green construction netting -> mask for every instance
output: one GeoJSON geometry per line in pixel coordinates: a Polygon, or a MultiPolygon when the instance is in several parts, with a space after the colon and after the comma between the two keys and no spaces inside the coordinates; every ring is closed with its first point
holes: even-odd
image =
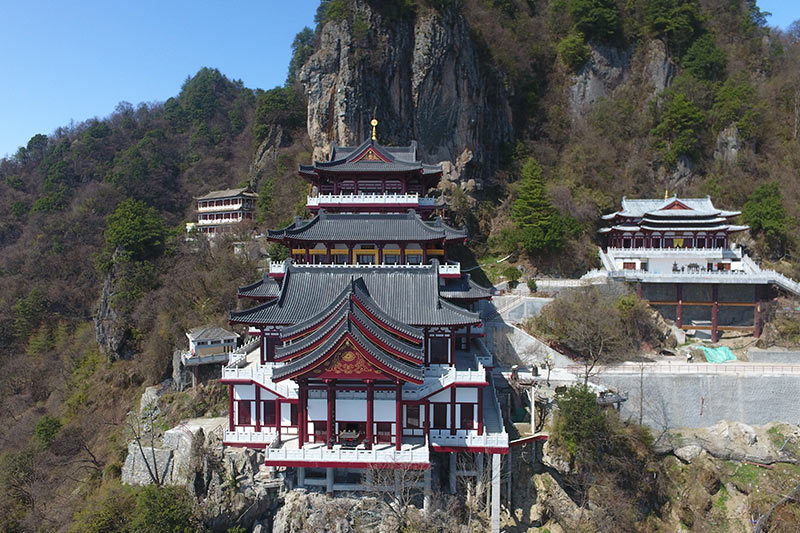
{"type": "Polygon", "coordinates": [[[715,348],[705,347],[701,347],[705,355],[707,362],[712,363],[723,363],[729,361],[737,361],[736,357],[728,347],[719,347],[715,348]]]}

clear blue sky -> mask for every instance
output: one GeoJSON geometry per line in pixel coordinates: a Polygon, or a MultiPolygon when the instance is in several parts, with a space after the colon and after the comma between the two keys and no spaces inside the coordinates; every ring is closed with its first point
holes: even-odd
{"type": "MultiPolygon", "coordinates": [[[[271,88],[285,81],[293,36],[306,25],[312,26],[318,0],[242,0],[230,1],[140,0],[134,1],[100,0],[44,1],[0,0],[0,74],[0,156],[13,153],[36,133],[48,134],[60,126],[110,114],[121,100],[133,103],[161,101],[177,94],[183,80],[204,66],[216,67],[231,79],[240,79],[250,88],[271,88]]],[[[785,28],[794,20],[800,18],[800,2],[796,0],[759,0],[760,9],[773,13],[768,24],[785,28]]]]}
{"type": "Polygon", "coordinates": [[[45,1],[0,0],[0,157],[13,153],[36,133],[50,133],[60,126],[110,114],[121,100],[133,103],[162,101],[177,94],[183,81],[204,66],[215,67],[231,79],[241,79],[249,88],[271,88],[285,81],[293,37],[305,26],[312,26],[318,0],[238,0],[232,1],[138,0],[134,1],[100,0],[45,1]]]}

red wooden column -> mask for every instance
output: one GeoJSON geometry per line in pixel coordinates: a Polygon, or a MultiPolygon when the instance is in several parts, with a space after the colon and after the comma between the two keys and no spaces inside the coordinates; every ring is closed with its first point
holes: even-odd
{"type": "Polygon", "coordinates": [[[262,365],[264,364],[266,360],[265,340],[265,333],[264,328],[260,328],[260,336],[261,340],[260,347],[260,361],[262,365]]]}
{"type": "Polygon", "coordinates": [[[261,389],[259,385],[255,384],[254,383],[255,391],[255,431],[260,433],[261,429],[261,400],[260,391],[261,389]]]}
{"type": "Polygon", "coordinates": [[[457,426],[456,423],[456,387],[451,385],[451,389],[450,411],[451,409],[450,431],[451,435],[455,435],[457,426]]]}
{"type": "Polygon", "coordinates": [[[682,327],[682,313],[683,309],[682,300],[682,284],[676,282],[676,298],[677,302],[676,307],[676,325],[678,328],[682,327]]]}
{"type": "Polygon", "coordinates": [[[421,242],[420,245],[421,245],[422,253],[422,264],[427,264],[427,243],[425,242],[421,242]]]}
{"type": "Polygon", "coordinates": [[[755,295],[754,318],[754,325],[753,334],[754,338],[760,338],[762,326],[762,287],[759,285],[755,285],[755,295]]]}
{"type": "Polygon", "coordinates": [[[405,255],[406,245],[405,243],[401,243],[399,244],[400,252],[400,264],[405,264],[405,255]]]}
{"type": "Polygon", "coordinates": [[[373,436],[374,400],[374,385],[372,380],[367,380],[367,414],[366,449],[371,449],[374,440],[373,436]]]}
{"type": "Polygon", "coordinates": [[[455,342],[455,336],[456,328],[450,328],[449,351],[450,352],[449,357],[449,366],[455,366],[455,353],[456,349],[455,342]]]}
{"type": "Polygon", "coordinates": [[[347,244],[348,252],[348,264],[354,264],[356,263],[354,254],[353,249],[354,251],[354,245],[352,244],[347,244]]]}
{"type": "Polygon", "coordinates": [[[483,390],[481,387],[477,387],[477,407],[478,429],[478,433],[479,435],[483,434],[483,390]]]}
{"type": "Polygon", "coordinates": [[[718,339],[718,312],[719,308],[718,301],[718,285],[713,283],[712,288],[712,300],[711,333],[711,342],[716,343],[718,339]]]}
{"type": "Polygon", "coordinates": [[[234,430],[234,399],[233,390],[234,386],[229,384],[229,400],[228,404],[229,410],[229,429],[232,433],[234,430]]]}
{"type": "Polygon", "coordinates": [[[310,264],[310,243],[306,243],[305,246],[304,260],[306,264],[310,264]]]}
{"type": "Polygon", "coordinates": [[[471,326],[467,324],[466,329],[466,350],[469,351],[471,346],[471,326]]]}
{"type": "Polygon", "coordinates": [[[331,441],[333,421],[333,410],[335,403],[336,394],[335,389],[335,384],[333,380],[329,380],[327,383],[327,414],[326,437],[326,444],[329,449],[331,448],[331,441]]]}
{"type": "Polygon", "coordinates": [[[281,403],[280,399],[275,399],[275,410],[276,430],[277,434],[278,442],[280,442],[281,432],[281,403]]]}
{"type": "Polygon", "coordinates": [[[327,264],[331,264],[331,249],[333,245],[332,243],[327,243],[326,246],[326,260],[327,264]]]}
{"type": "Polygon", "coordinates": [[[424,339],[423,340],[423,348],[424,352],[423,357],[423,363],[426,367],[429,363],[429,354],[430,350],[429,345],[429,341],[428,328],[423,328],[424,339]]]}
{"type": "Polygon", "coordinates": [[[377,263],[379,264],[383,264],[383,260],[384,244],[380,244],[379,246],[378,244],[378,259],[377,263]]]}
{"type": "Polygon", "coordinates": [[[396,436],[395,438],[396,450],[401,450],[402,436],[403,425],[402,422],[402,382],[398,380],[396,384],[396,436]]]}
{"type": "Polygon", "coordinates": [[[430,420],[431,413],[429,400],[426,399],[423,404],[424,410],[424,419],[423,423],[424,435],[428,443],[430,442],[430,431],[431,427],[430,420]]]}
{"type": "Polygon", "coordinates": [[[305,387],[305,382],[301,381],[299,384],[299,395],[298,418],[298,447],[302,448],[305,442],[305,434],[307,429],[306,416],[306,399],[307,391],[305,387]]]}

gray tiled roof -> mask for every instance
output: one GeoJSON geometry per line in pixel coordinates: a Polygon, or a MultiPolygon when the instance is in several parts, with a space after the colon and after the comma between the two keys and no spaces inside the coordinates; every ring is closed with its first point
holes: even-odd
{"type": "Polygon", "coordinates": [[[281,360],[302,352],[318,343],[334,330],[338,328],[343,321],[349,323],[348,327],[351,331],[353,327],[367,331],[380,342],[384,345],[408,358],[422,362],[423,356],[422,346],[417,346],[399,339],[386,332],[380,325],[376,323],[355,305],[348,296],[343,305],[329,315],[328,320],[310,334],[296,342],[276,348],[276,358],[281,360]],[[357,323],[353,324],[353,318],[357,323]]]}
{"type": "Polygon", "coordinates": [[[383,146],[370,139],[356,147],[332,147],[330,160],[323,162],[316,161],[312,166],[300,165],[300,172],[306,174],[313,174],[317,170],[340,173],[377,172],[411,172],[416,171],[428,175],[440,174],[442,170],[441,165],[431,165],[423,163],[417,160],[417,146],[414,140],[409,147],[391,147],[383,146]],[[389,162],[369,160],[355,161],[361,154],[370,147],[385,158],[389,162]]]}
{"type": "Polygon", "coordinates": [[[317,362],[331,351],[348,334],[358,345],[383,365],[412,381],[420,383],[424,380],[424,371],[421,366],[408,363],[395,358],[385,352],[366,337],[349,319],[340,323],[329,337],[312,351],[284,365],[277,367],[273,370],[273,380],[280,380],[302,371],[317,362]]]}
{"type": "Polygon", "coordinates": [[[277,281],[265,274],[262,279],[252,284],[241,287],[238,288],[237,293],[239,297],[248,297],[258,299],[265,299],[276,298],[279,294],[280,290],[280,286],[277,281]]]}
{"type": "Polygon", "coordinates": [[[205,200],[226,198],[235,197],[241,195],[253,197],[257,197],[257,194],[245,188],[237,188],[233,189],[229,189],[212,191],[202,196],[196,198],[196,200],[205,200]]]}
{"type": "Polygon", "coordinates": [[[333,241],[338,242],[358,242],[365,243],[406,241],[417,242],[421,241],[454,240],[466,238],[466,230],[453,228],[447,225],[438,217],[430,221],[425,221],[413,210],[403,213],[329,213],[322,210],[313,218],[305,221],[297,219],[290,225],[280,230],[268,230],[269,237],[273,239],[286,239],[315,242],[333,241]]]}
{"type": "Polygon", "coordinates": [[[602,218],[607,220],[617,216],[639,218],[648,213],[658,212],[658,216],[700,216],[719,215],[725,217],[732,217],[741,213],[737,211],[726,211],[716,208],[709,197],[701,198],[679,198],[674,196],[666,199],[629,199],[623,197],[620,210],[603,216],[602,218]],[[663,209],[676,201],[683,203],[689,210],[677,209],[671,212],[663,209]]]}
{"type": "Polygon", "coordinates": [[[491,297],[491,290],[483,287],[474,282],[468,274],[462,274],[461,278],[454,280],[447,280],[445,286],[440,289],[440,295],[445,298],[452,299],[482,299],[491,297]]]}
{"type": "Polygon", "coordinates": [[[206,325],[190,329],[186,334],[193,340],[211,340],[235,338],[240,337],[237,333],[229,331],[223,328],[213,325],[206,325]]]}
{"type": "Polygon", "coordinates": [[[438,283],[438,261],[429,265],[417,266],[375,266],[295,265],[288,261],[280,295],[277,299],[243,311],[234,311],[229,314],[231,322],[258,325],[295,325],[312,317],[327,307],[352,281],[360,279],[363,283],[364,289],[375,307],[396,321],[415,326],[460,326],[480,323],[479,315],[465,310],[440,298],[438,283]]]}

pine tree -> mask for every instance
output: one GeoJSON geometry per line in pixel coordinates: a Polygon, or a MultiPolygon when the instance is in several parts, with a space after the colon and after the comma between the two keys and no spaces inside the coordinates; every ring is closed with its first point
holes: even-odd
{"type": "Polygon", "coordinates": [[[563,247],[567,231],[567,221],[552,204],[546,192],[542,176],[542,170],[535,158],[531,157],[527,160],[522,169],[519,194],[512,207],[512,218],[519,232],[519,241],[527,253],[533,254],[542,252],[546,250],[556,250],[563,247]]]}

